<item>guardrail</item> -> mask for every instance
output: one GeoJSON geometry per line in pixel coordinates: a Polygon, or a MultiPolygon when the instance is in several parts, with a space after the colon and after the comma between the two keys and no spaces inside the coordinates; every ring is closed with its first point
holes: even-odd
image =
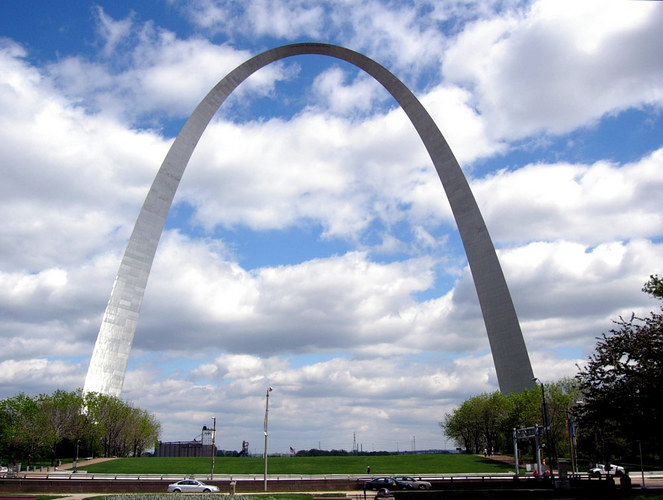
{"type": "MultiPolygon", "coordinates": [[[[204,480],[235,481],[253,481],[262,480],[264,476],[260,474],[225,474],[215,473],[212,479],[209,474],[159,474],[91,473],[80,471],[56,471],[44,472],[34,471],[9,474],[5,478],[64,480],[113,480],[174,481],[189,478],[204,480]]],[[[515,478],[514,473],[454,473],[452,474],[409,474],[423,480],[440,482],[477,480],[485,481],[511,479],[515,478]]],[[[376,474],[368,477],[364,474],[312,474],[308,475],[296,474],[272,474],[267,476],[268,481],[291,480],[329,480],[340,479],[362,481],[367,481],[374,477],[384,476],[376,474]]],[[[585,472],[567,474],[568,479],[600,479],[585,472]]],[[[645,478],[658,479],[663,479],[663,471],[649,471],[644,473],[645,478]]],[[[518,480],[539,479],[531,474],[520,474],[518,480]]],[[[629,474],[633,477],[640,476],[640,472],[634,471],[629,474]]],[[[560,477],[556,475],[556,480],[560,477]]]]}

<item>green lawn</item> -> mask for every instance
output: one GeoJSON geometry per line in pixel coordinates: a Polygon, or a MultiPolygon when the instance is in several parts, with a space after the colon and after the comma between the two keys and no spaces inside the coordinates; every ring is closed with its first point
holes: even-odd
{"type": "MultiPolygon", "coordinates": [[[[365,474],[369,465],[372,475],[448,473],[493,473],[514,471],[512,466],[473,455],[457,454],[432,454],[426,455],[345,456],[341,457],[269,457],[268,472],[274,474],[365,474]]],[[[126,458],[85,466],[86,471],[93,473],[205,474],[211,472],[211,458],[184,458],[146,457],[144,458],[126,458]]],[[[216,457],[214,474],[262,474],[264,465],[262,457],[242,457],[238,458],[216,457]]]]}

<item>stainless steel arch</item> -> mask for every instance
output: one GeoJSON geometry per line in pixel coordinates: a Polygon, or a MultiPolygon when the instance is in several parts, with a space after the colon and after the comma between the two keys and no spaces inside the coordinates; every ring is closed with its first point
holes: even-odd
{"type": "Polygon", "coordinates": [[[157,246],[178,185],[192,153],[212,117],[234,89],[253,73],[272,62],[292,56],[307,54],[325,55],[347,61],[368,73],[387,89],[407,114],[427,149],[447,195],[463,242],[480,303],[501,391],[509,393],[533,387],[533,373],[513,303],[490,237],[478,207],[463,172],[436,124],[412,92],[387,69],[360,53],[338,46],[319,43],[297,43],[268,50],[244,62],[219,82],[199,104],[181,130],[166,156],[143,204],[118,271],[95,345],[83,391],[117,395],[121,393],[125,372],[144,293],[157,246]]]}

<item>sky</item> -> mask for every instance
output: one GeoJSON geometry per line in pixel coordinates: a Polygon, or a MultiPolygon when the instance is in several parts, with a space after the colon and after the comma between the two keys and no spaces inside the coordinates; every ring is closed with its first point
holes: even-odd
{"type": "MultiPolygon", "coordinates": [[[[547,383],[574,376],[619,315],[645,314],[659,305],[640,290],[650,275],[663,273],[663,55],[663,3],[643,1],[460,1],[146,0],[142,2],[5,0],[0,7],[0,398],[81,388],[115,274],[143,200],[170,145],[195,106],[220,79],[251,56],[283,44],[308,41],[338,44],[363,53],[389,69],[413,91],[435,120],[464,170],[493,240],[518,313],[535,376],[547,383]]],[[[266,390],[272,387],[269,399],[269,452],[318,448],[404,451],[455,448],[438,424],[467,398],[498,390],[491,353],[464,251],[441,183],[414,128],[387,92],[363,72],[341,61],[308,54],[266,66],[242,84],[220,108],[199,143],[183,177],[163,233],[147,287],[121,398],[156,415],[165,441],[194,439],[216,418],[218,448],[262,452],[266,390]]]]}

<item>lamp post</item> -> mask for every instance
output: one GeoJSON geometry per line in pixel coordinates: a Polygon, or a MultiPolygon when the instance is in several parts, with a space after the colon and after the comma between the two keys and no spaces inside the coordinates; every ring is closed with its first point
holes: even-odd
{"type": "Polygon", "coordinates": [[[274,390],[270,386],[266,391],[265,417],[264,420],[264,491],[267,491],[267,483],[268,457],[267,453],[268,435],[268,417],[269,395],[272,390],[274,390]]]}
{"type": "Polygon", "coordinates": [[[216,417],[213,417],[212,441],[212,452],[211,450],[212,458],[211,471],[210,480],[213,480],[214,475],[215,461],[216,450],[215,445],[216,422],[216,417]]]}
{"type": "Polygon", "coordinates": [[[553,475],[555,462],[555,448],[553,443],[550,437],[550,423],[548,417],[548,409],[545,394],[544,384],[536,377],[532,379],[535,383],[539,382],[541,388],[542,402],[542,414],[543,422],[546,438],[546,443],[549,448],[550,468],[551,476],[553,475]]]}
{"type": "Polygon", "coordinates": [[[570,450],[572,471],[575,475],[578,471],[577,464],[576,435],[575,424],[572,413],[567,410],[567,434],[568,432],[570,450]]]}
{"type": "Polygon", "coordinates": [[[76,451],[74,463],[74,472],[77,472],[78,459],[79,453],[79,447],[80,439],[77,439],[76,442],[76,451]]]}

